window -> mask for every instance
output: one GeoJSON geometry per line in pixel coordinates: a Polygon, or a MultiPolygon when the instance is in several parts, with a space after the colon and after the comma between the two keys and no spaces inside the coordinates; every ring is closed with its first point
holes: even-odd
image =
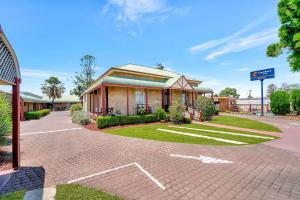
{"type": "Polygon", "coordinates": [[[146,104],[145,91],[141,90],[136,90],[135,94],[136,98],[136,104],[146,104]]]}

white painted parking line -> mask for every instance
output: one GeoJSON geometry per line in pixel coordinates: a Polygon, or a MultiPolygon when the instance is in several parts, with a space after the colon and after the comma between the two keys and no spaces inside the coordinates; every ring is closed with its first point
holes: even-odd
{"type": "Polygon", "coordinates": [[[133,163],[132,163],[125,165],[110,169],[106,170],[93,174],[87,176],[72,180],[67,182],[68,184],[76,182],[90,178],[104,174],[114,171],[131,166],[135,166],[139,169],[149,178],[159,187],[163,190],[167,189],[165,187],[147,171],[138,163],[136,162],[133,163]]]}
{"type": "Polygon", "coordinates": [[[224,160],[211,157],[205,156],[200,155],[199,157],[192,156],[188,156],[175,154],[170,154],[171,157],[177,157],[186,159],[190,159],[199,160],[203,163],[220,163],[229,164],[233,163],[232,161],[224,160]]]}
{"type": "Polygon", "coordinates": [[[202,131],[216,133],[225,134],[234,135],[248,137],[258,138],[267,139],[275,139],[272,137],[264,136],[252,135],[248,134],[244,134],[232,132],[219,131],[213,130],[204,129],[194,128],[187,127],[175,126],[171,126],[173,125],[169,126],[169,127],[176,128],[184,129],[193,130],[202,131]]]}
{"type": "Polygon", "coordinates": [[[156,129],[159,131],[167,132],[177,134],[189,136],[193,137],[197,137],[202,138],[209,139],[222,142],[236,144],[242,145],[243,144],[248,144],[248,143],[232,140],[225,139],[219,138],[208,136],[201,135],[195,134],[184,132],[175,131],[171,130],[163,129],[156,129]]]}
{"type": "Polygon", "coordinates": [[[291,123],[288,124],[293,125],[300,126],[300,123],[289,122],[291,123]]]}
{"type": "Polygon", "coordinates": [[[21,136],[33,135],[45,133],[52,133],[56,132],[71,131],[76,130],[80,130],[83,128],[69,128],[71,129],[66,129],[54,130],[46,131],[34,132],[21,134],[21,136]]]}

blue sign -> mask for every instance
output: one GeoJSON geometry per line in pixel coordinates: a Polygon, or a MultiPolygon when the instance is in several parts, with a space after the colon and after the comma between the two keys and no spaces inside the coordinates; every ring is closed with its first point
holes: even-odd
{"type": "Polygon", "coordinates": [[[266,79],[275,78],[275,69],[273,68],[268,68],[270,69],[266,69],[250,72],[250,80],[253,81],[258,80],[262,80],[266,79]]]}

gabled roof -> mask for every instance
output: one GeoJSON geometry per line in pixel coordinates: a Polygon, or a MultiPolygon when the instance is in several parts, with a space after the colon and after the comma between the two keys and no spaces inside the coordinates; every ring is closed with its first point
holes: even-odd
{"type": "Polygon", "coordinates": [[[197,84],[201,83],[201,81],[189,78],[177,73],[171,71],[159,69],[155,68],[132,64],[120,65],[122,66],[113,67],[108,70],[97,79],[94,82],[83,94],[90,92],[98,88],[101,84],[124,85],[140,86],[147,87],[154,87],[163,88],[167,89],[173,86],[178,80],[183,80],[189,84],[184,84],[184,86],[189,87],[184,89],[194,89],[188,82],[193,82],[197,84]],[[142,75],[146,77],[152,77],[152,76],[156,77],[161,78],[161,81],[157,81],[152,79],[131,78],[128,76],[120,76],[110,75],[113,71],[138,74],[142,75]]]}

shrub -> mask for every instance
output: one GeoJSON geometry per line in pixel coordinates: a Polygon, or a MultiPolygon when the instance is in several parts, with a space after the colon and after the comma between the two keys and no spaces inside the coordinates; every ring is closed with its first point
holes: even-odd
{"type": "Polygon", "coordinates": [[[197,99],[196,104],[196,109],[202,113],[202,120],[206,121],[211,120],[213,115],[215,114],[215,110],[216,110],[215,106],[212,100],[209,98],[201,96],[200,95],[197,99]]]}
{"type": "Polygon", "coordinates": [[[293,89],[291,92],[290,96],[291,104],[292,107],[294,111],[298,114],[300,114],[300,89],[293,89]]]}
{"type": "Polygon", "coordinates": [[[24,115],[25,120],[38,119],[47,115],[50,113],[50,109],[44,109],[40,110],[28,112],[25,112],[24,115]]]}
{"type": "Polygon", "coordinates": [[[184,121],[185,124],[190,124],[191,123],[191,119],[190,118],[186,118],[185,116],[184,121]]]}
{"type": "Polygon", "coordinates": [[[185,108],[181,102],[182,101],[178,100],[174,102],[170,108],[170,118],[173,123],[182,123],[183,121],[184,116],[185,108]]]}
{"type": "Polygon", "coordinates": [[[170,121],[170,114],[166,113],[166,121],[170,121]]]}
{"type": "Polygon", "coordinates": [[[75,123],[83,125],[86,125],[90,123],[90,119],[89,114],[83,111],[74,111],[72,115],[72,122],[75,123]]]}
{"type": "Polygon", "coordinates": [[[215,111],[214,115],[219,115],[219,109],[215,109],[215,111]]]}
{"type": "Polygon", "coordinates": [[[273,92],[270,96],[270,101],[271,111],[275,114],[284,115],[289,113],[290,111],[290,101],[288,92],[281,90],[273,92]]]}
{"type": "Polygon", "coordinates": [[[0,97],[0,141],[2,136],[3,138],[3,136],[11,131],[11,122],[12,124],[11,117],[11,106],[9,102],[5,96],[1,94],[0,97]]]}
{"type": "Polygon", "coordinates": [[[164,109],[160,108],[158,109],[157,110],[157,117],[159,121],[164,120],[166,120],[167,116],[167,115],[164,109]]]}
{"type": "Polygon", "coordinates": [[[144,120],[142,120],[146,123],[157,122],[158,120],[158,115],[156,114],[146,114],[148,115],[144,115],[144,120]]]}
{"type": "Polygon", "coordinates": [[[71,115],[74,111],[78,111],[82,110],[82,104],[78,103],[76,104],[72,104],[70,109],[71,113],[71,115]]]}

